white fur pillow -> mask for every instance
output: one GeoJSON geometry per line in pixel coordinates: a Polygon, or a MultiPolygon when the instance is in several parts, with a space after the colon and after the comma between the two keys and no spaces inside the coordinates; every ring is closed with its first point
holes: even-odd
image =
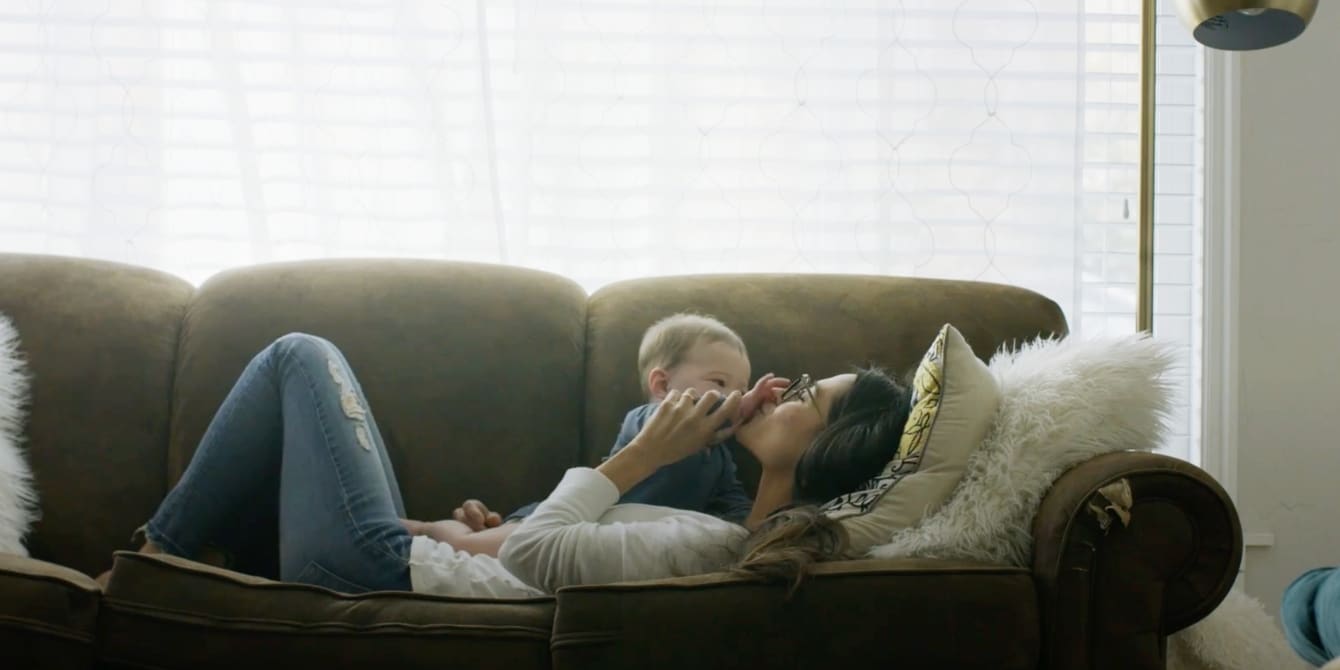
{"type": "MultiPolygon", "coordinates": [[[[919,526],[894,533],[889,543],[873,548],[869,554],[880,557],[914,556],[968,559],[1026,567],[1031,560],[1033,518],[1045,492],[1063,472],[1099,454],[1130,449],[1154,449],[1162,436],[1173,390],[1164,376],[1175,360],[1174,347],[1140,334],[1084,340],[1044,340],[1027,345],[1017,352],[999,352],[988,365],[1000,385],[1001,401],[992,426],[979,450],[969,459],[968,470],[948,503],[919,526]]],[[[1169,638],[1169,670],[1255,670],[1266,667],[1282,670],[1305,667],[1292,653],[1280,630],[1259,602],[1235,590],[1207,618],[1169,638]]]]}
{"type": "Polygon", "coordinates": [[[24,414],[23,408],[27,401],[28,381],[26,367],[18,352],[18,334],[6,317],[0,314],[0,552],[27,556],[28,552],[22,542],[32,523],[38,518],[36,493],[33,487],[31,472],[20,447],[24,414]]]}
{"type": "Polygon", "coordinates": [[[1097,455],[1127,449],[1152,449],[1158,446],[1169,410],[1172,389],[1164,376],[1175,360],[1173,346],[1143,334],[1087,339],[1066,338],[1035,341],[1014,352],[1000,351],[988,365],[1000,386],[1001,399],[993,423],[979,449],[969,459],[967,471],[950,500],[918,526],[894,533],[889,543],[874,547],[869,555],[886,558],[909,556],[966,559],[1025,567],[1031,561],[1032,521],[1043,495],[1064,471],[1097,455]]]}

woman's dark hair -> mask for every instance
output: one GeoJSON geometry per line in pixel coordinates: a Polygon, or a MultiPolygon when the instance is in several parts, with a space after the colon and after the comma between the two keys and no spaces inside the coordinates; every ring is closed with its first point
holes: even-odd
{"type": "Polygon", "coordinates": [[[826,424],[799,460],[795,472],[793,499],[800,504],[821,504],[852,491],[877,475],[895,454],[910,411],[910,392],[880,367],[859,368],[851,389],[831,405],[826,424]]]}
{"type": "Polygon", "coordinates": [[[819,512],[816,506],[853,491],[877,475],[895,454],[910,411],[910,391],[878,366],[857,369],[856,379],[850,390],[831,405],[826,424],[803,454],[796,467],[793,494],[794,503],[771,514],[747,539],[742,557],[735,567],[735,572],[763,580],[790,582],[793,593],[814,563],[845,557],[848,543],[846,531],[838,522],[819,512]]]}

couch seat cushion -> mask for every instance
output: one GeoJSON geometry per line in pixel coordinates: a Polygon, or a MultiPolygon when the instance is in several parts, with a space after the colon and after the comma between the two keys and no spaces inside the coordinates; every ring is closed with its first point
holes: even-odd
{"type": "Polygon", "coordinates": [[[101,590],[87,575],[52,563],[10,554],[0,554],[0,634],[0,658],[5,658],[4,667],[40,670],[44,668],[92,668],[95,660],[95,635],[101,590]]]}
{"type": "Polygon", "coordinates": [[[788,601],[786,586],[745,581],[725,573],[647,582],[560,589],[553,638],[553,664],[557,670],[688,668],[695,670],[747,667],[788,668],[897,668],[901,670],[1034,670],[1039,659],[1039,614],[1032,577],[1027,570],[963,562],[904,559],[847,561],[822,565],[788,601]]]}
{"type": "Polygon", "coordinates": [[[554,605],[553,598],[502,601],[462,599],[393,592],[346,595],[313,586],[274,582],[174,557],[118,552],[104,602],[104,661],[138,667],[235,670],[248,664],[283,668],[384,667],[399,670],[457,667],[549,668],[549,643],[554,605]]]}

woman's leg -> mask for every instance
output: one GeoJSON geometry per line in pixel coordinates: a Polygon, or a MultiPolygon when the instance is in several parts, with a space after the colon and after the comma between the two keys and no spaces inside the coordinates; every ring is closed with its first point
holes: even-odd
{"type": "Polygon", "coordinates": [[[309,336],[287,348],[281,363],[285,436],[279,495],[280,579],[322,585],[339,591],[410,590],[408,560],[411,537],[400,520],[404,515],[403,503],[375,421],[360,387],[345,359],[331,343],[309,336]]]}
{"type": "Polygon", "coordinates": [[[166,552],[189,558],[197,558],[203,546],[224,543],[230,551],[236,549],[232,535],[237,529],[256,526],[246,521],[255,516],[274,515],[283,436],[280,394],[275,360],[285,336],[261,351],[248,363],[210,422],[186,470],[144,528],[146,539],[166,552]]]}
{"type": "MultiPolygon", "coordinates": [[[[237,570],[274,579],[281,579],[279,539],[281,535],[277,510],[279,509],[280,473],[276,470],[261,489],[264,493],[253,500],[251,508],[236,516],[233,526],[226,529],[216,544],[226,551],[232,567],[237,570]]],[[[367,432],[377,443],[377,451],[394,506],[399,516],[405,517],[404,506],[393,470],[381,439],[381,432],[370,412],[366,416],[367,432]]],[[[367,407],[360,384],[352,375],[348,375],[363,407],[367,407]]],[[[328,349],[348,371],[352,369],[340,351],[332,345],[328,349]]],[[[319,343],[330,344],[320,339],[319,343]]],[[[287,532],[285,537],[293,537],[287,532]]]]}
{"type": "Polygon", "coordinates": [[[279,578],[311,582],[346,591],[408,587],[406,560],[410,538],[397,519],[404,514],[398,488],[365,400],[344,359],[330,342],[309,335],[293,334],[279,338],[251,361],[213,419],[185,474],[146,526],[147,539],[171,553],[193,558],[203,545],[231,535],[242,520],[279,513],[279,578]]]}
{"type": "Polygon", "coordinates": [[[348,377],[361,405],[366,411],[366,421],[370,435],[376,443],[376,449],[396,512],[402,519],[405,515],[405,508],[392,465],[387,454],[381,433],[364,395],[361,385],[352,373],[352,368],[339,350],[331,344],[330,350],[345,370],[349,371],[348,377]]]}

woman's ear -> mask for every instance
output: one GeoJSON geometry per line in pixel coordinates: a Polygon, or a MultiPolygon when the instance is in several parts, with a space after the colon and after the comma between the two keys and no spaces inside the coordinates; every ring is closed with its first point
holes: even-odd
{"type": "Polygon", "coordinates": [[[669,373],[664,369],[660,367],[654,367],[648,374],[647,384],[651,397],[658,400],[663,400],[668,393],[669,373]]]}

